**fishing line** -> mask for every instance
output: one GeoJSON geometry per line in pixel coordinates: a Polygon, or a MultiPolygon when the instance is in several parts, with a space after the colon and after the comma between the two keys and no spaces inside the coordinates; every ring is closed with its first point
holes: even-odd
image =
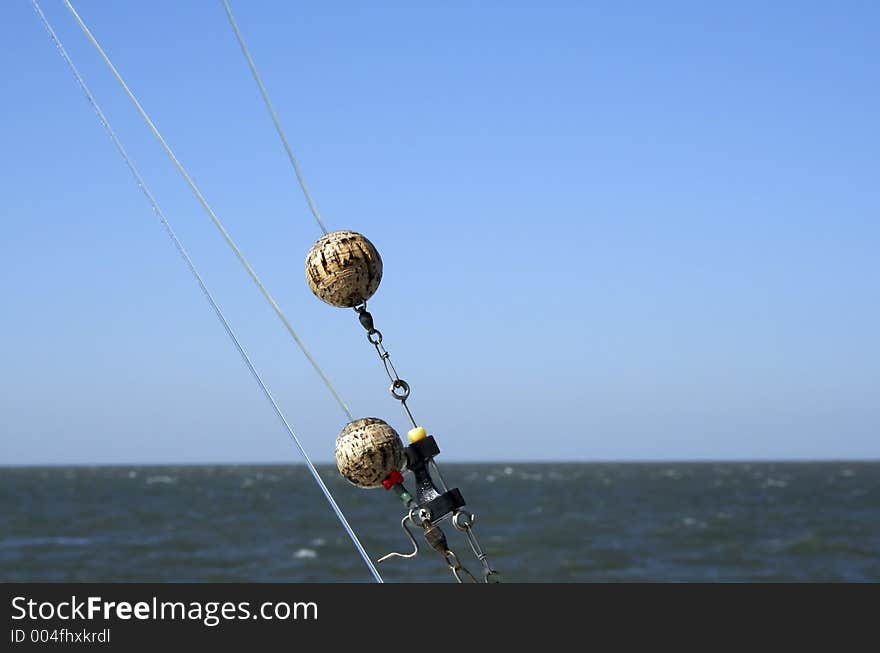
{"type": "Polygon", "coordinates": [[[37,0],[32,0],[33,7],[48,32],[51,39],[96,113],[100,122],[110,137],[144,195],[163,226],[232,342],[287,432],[298,448],[311,474],[318,485],[376,581],[380,583],[384,581],[326,485],[320,476],[298,437],[290,425],[232,328],[177,235],[113,129],[109,121],[85,82],[41,8],[37,0]]]}
{"type": "Polygon", "coordinates": [[[354,419],[352,412],[318,364],[296,332],[279,305],[263,283],[187,171],[175,154],[97,40],[75,9],[69,0],[63,0],[66,6],[87,38],[94,47],[163,149],[186,182],[193,193],[253,281],[272,308],[300,349],[324,383],[350,421],[354,419]]]}
{"type": "Polygon", "coordinates": [[[294,154],[266,89],[259,74],[254,61],[245,43],[228,1],[222,0],[228,18],[242,52],[246,60],[279,136],[301,187],[313,216],[325,235],[329,232],[312,197],[296,158],[294,154]]]}

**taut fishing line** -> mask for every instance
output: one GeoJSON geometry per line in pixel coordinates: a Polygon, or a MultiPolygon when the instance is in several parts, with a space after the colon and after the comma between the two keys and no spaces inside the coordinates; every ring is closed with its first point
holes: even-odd
{"type": "Polygon", "coordinates": [[[174,231],[170,223],[113,129],[109,121],[67,52],[58,36],[40,7],[38,0],[32,0],[33,7],[48,32],[51,39],[76,80],[123,160],[184,261],[236,349],[285,429],[298,448],[311,474],[376,581],[382,583],[383,579],[324,482],[320,476],[298,437],[284,415],[203,279],[188,253],[174,231]]]}
{"type": "Polygon", "coordinates": [[[157,140],[207,214],[252,280],[295,342],[329,390],[349,420],[353,419],[353,415],[339,393],[313,357],[272,295],[266,287],[211,206],[171,148],[98,41],[69,0],[63,0],[66,6],[87,38],[96,50],[157,140]]]}

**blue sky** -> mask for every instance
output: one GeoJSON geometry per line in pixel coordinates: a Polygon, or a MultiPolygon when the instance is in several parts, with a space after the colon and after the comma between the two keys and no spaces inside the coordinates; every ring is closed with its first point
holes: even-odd
{"type": "MultiPolygon", "coordinates": [[[[412,410],[438,438],[445,460],[880,458],[880,277],[880,157],[880,9],[876,3],[526,2],[381,3],[264,1],[232,5],[328,225],[362,231],[379,247],[386,275],[370,307],[401,374],[413,385],[412,410]]],[[[0,463],[297,462],[297,456],[26,1],[5,8],[0,172],[4,188],[0,328],[0,463]]],[[[303,275],[304,256],[318,235],[219,2],[109,3],[83,0],[77,7],[357,415],[384,417],[403,432],[407,424],[353,313],[324,305],[311,295],[303,275]]],[[[43,7],[313,457],[326,462],[345,419],[181,181],[59,1],[43,7]]]]}

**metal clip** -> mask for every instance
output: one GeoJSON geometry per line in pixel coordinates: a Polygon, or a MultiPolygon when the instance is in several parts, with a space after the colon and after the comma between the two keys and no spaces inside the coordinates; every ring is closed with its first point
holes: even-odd
{"type": "Polygon", "coordinates": [[[456,554],[451,550],[447,549],[443,554],[444,559],[448,567],[459,584],[463,583],[461,573],[465,573],[471,582],[477,583],[476,579],[467,568],[462,566],[456,554]]]}
{"type": "Polygon", "coordinates": [[[455,528],[460,531],[465,533],[474,555],[482,566],[484,579],[485,583],[500,583],[501,579],[500,574],[492,568],[488,560],[487,556],[483,551],[472,529],[476,516],[468,511],[459,509],[455,511],[451,520],[455,528]]]}

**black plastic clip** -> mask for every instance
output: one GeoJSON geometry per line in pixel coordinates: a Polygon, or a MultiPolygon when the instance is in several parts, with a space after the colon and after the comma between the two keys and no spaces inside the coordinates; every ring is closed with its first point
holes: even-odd
{"type": "Polygon", "coordinates": [[[413,473],[416,485],[415,500],[419,507],[430,512],[429,520],[435,523],[443,519],[462,507],[466,505],[463,495],[456,487],[443,492],[436,486],[428,468],[430,463],[440,450],[433,436],[429,436],[411,444],[405,448],[408,469],[413,473]]]}

